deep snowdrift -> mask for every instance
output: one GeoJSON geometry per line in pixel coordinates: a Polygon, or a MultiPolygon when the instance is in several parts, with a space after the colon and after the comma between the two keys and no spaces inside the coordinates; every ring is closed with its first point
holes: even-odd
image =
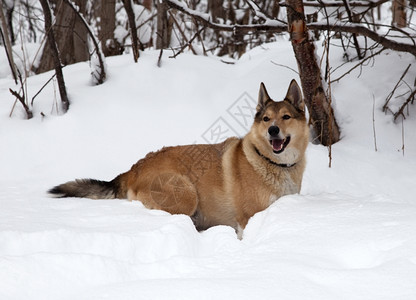
{"type": "MultiPolygon", "coordinates": [[[[9,77],[0,80],[0,299],[7,299],[292,299],[414,299],[416,295],[416,156],[415,107],[410,107],[410,117],[402,124],[392,124],[392,116],[381,113],[381,106],[403,70],[414,58],[387,52],[376,59],[375,66],[354,71],[339,83],[332,86],[337,117],[344,137],[332,150],[332,169],[328,168],[327,148],[310,144],[308,151],[308,162],[301,194],[284,197],[251,219],[245,231],[243,240],[239,241],[231,228],[220,226],[198,234],[188,217],[145,209],[140,203],[117,200],[50,199],[45,191],[54,185],[74,178],[87,177],[108,180],[125,171],[148,152],[166,145],[212,142],[218,137],[210,135],[210,130],[219,126],[228,135],[243,135],[249,127],[245,119],[232,118],[235,107],[255,102],[260,81],[264,81],[271,96],[277,100],[283,97],[291,78],[299,79],[294,72],[275,63],[297,68],[289,43],[283,41],[254,49],[233,65],[225,64],[215,57],[200,57],[184,54],[173,60],[164,55],[162,68],[156,68],[157,52],[144,52],[136,65],[129,55],[107,59],[109,74],[107,82],[101,86],[90,86],[88,63],[66,67],[64,72],[72,104],[68,114],[57,115],[54,107],[55,91],[52,85],[34,100],[34,119],[25,121],[18,103],[12,117],[8,118],[13,102],[7,88],[15,86],[9,77]],[[374,124],[378,151],[374,151],[374,124]],[[373,123],[373,96],[375,100],[375,119],[373,123]],[[406,150],[402,154],[403,138],[406,150]]],[[[31,97],[52,74],[48,73],[28,78],[28,92],[31,97]]],[[[340,64],[343,55],[334,49],[331,59],[334,66],[340,64]]],[[[350,63],[336,71],[335,78],[351,67],[350,63]]],[[[6,73],[2,64],[0,74],[6,73]]]]}

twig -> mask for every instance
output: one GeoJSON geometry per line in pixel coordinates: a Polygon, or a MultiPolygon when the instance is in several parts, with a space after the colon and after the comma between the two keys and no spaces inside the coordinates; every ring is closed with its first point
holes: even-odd
{"type": "Polygon", "coordinates": [[[286,68],[294,72],[299,75],[299,72],[296,70],[290,67],[285,65],[279,64],[273,61],[270,61],[272,64],[286,68]]]}
{"type": "MultiPolygon", "coordinates": [[[[200,30],[198,30],[197,31],[198,38],[201,44],[203,50],[204,56],[207,56],[207,52],[205,47],[203,38],[201,36],[201,32],[205,29],[204,27],[200,30]]],[[[196,29],[198,29],[199,26],[197,20],[193,19],[196,27],[196,29]]]]}
{"type": "MultiPolygon", "coordinates": [[[[176,19],[172,13],[170,10],[169,13],[178,30],[182,36],[186,43],[185,47],[188,45],[194,55],[196,55],[197,54],[192,45],[192,42],[188,40],[185,34],[178,23],[176,19]]],[[[192,37],[192,40],[197,36],[195,35],[193,39],[192,37]]]]}
{"type": "Polygon", "coordinates": [[[209,14],[204,13],[191,9],[184,4],[178,1],[170,0],[164,0],[170,7],[178,10],[186,14],[191,16],[195,19],[201,22],[207,26],[215,30],[231,32],[235,34],[246,33],[256,31],[282,32],[287,32],[287,24],[276,24],[277,22],[266,24],[240,25],[237,24],[233,25],[229,25],[212,22],[209,14]]]}
{"type": "MultiPolygon", "coordinates": [[[[368,7],[369,9],[374,8],[390,0],[380,0],[378,1],[350,1],[350,3],[349,3],[351,7],[368,7]]],[[[341,1],[340,1],[332,0],[334,1],[328,1],[323,4],[327,7],[341,7],[345,4],[341,1]]],[[[305,7],[321,7],[321,3],[318,1],[305,1],[304,4],[305,7]]],[[[285,0],[278,2],[280,6],[285,6],[285,0]]]]}
{"type": "Polygon", "coordinates": [[[18,101],[17,97],[14,102],[11,110],[9,114],[9,117],[10,119],[13,114],[15,108],[18,101]]]}
{"type": "Polygon", "coordinates": [[[375,121],[375,98],[373,93],[373,105],[372,118],[373,130],[374,144],[375,148],[375,152],[377,152],[378,151],[377,146],[376,134],[375,121]]]}
{"type": "MultiPolygon", "coordinates": [[[[330,32],[329,27],[330,29],[329,22],[329,15],[325,6],[323,5],[324,10],[328,27],[327,32],[327,39],[325,42],[325,47],[324,47],[326,54],[326,60],[325,75],[324,77],[327,82],[329,82],[329,87],[330,85],[329,79],[330,77],[329,70],[330,72],[329,63],[329,49],[330,41],[331,35],[330,37],[330,32]]],[[[317,0],[321,3],[322,3],[322,0],[317,0]]]]}
{"type": "Polygon", "coordinates": [[[405,120],[405,115],[403,111],[404,111],[405,107],[412,101],[413,101],[416,94],[416,88],[410,95],[407,99],[402,105],[398,111],[394,114],[394,121],[396,121],[399,116],[402,115],[405,120]]]}
{"type": "Polygon", "coordinates": [[[60,114],[59,113],[59,109],[57,101],[56,92],[56,82],[57,81],[53,80],[53,86],[54,98],[53,96],[54,101],[51,109],[51,114],[53,114],[54,110],[54,106],[56,110],[56,115],[60,114]]]}
{"type": "MultiPolygon", "coordinates": [[[[330,70],[329,57],[329,50],[330,40],[329,31],[328,33],[328,37],[326,43],[326,69],[325,76],[328,83],[327,90],[328,101],[329,107],[332,107],[332,93],[329,68],[330,70]]],[[[329,121],[328,123],[329,139],[328,148],[329,168],[333,167],[332,166],[332,147],[333,129],[332,131],[333,118],[334,118],[332,109],[330,109],[328,113],[328,117],[329,121]]]]}
{"type": "Polygon", "coordinates": [[[32,97],[31,104],[33,107],[34,100],[42,91],[50,82],[51,80],[55,78],[56,74],[52,74],[54,75],[41,87],[41,89],[32,97]]]}
{"type": "Polygon", "coordinates": [[[409,69],[411,66],[411,64],[410,63],[396,84],[392,91],[388,96],[384,105],[383,106],[383,112],[385,112],[387,111],[389,102],[394,94],[396,90],[400,83],[407,73],[409,69]]]}
{"type": "MultiPolygon", "coordinates": [[[[168,57],[170,58],[175,58],[184,51],[185,48],[189,45],[191,45],[194,40],[199,34],[200,32],[204,30],[204,28],[201,28],[192,38],[192,39],[186,42],[188,43],[181,47],[181,48],[178,52],[171,56],[168,57]]],[[[195,50],[191,47],[192,52],[196,55],[196,54],[195,50]]]]}
{"type": "Polygon", "coordinates": [[[402,120],[402,151],[404,157],[405,154],[405,141],[404,126],[404,117],[402,120]]]}
{"type": "Polygon", "coordinates": [[[231,61],[226,61],[222,59],[220,61],[226,64],[234,65],[236,63],[231,61]]]}
{"type": "MultiPolygon", "coordinates": [[[[209,14],[204,13],[191,9],[181,2],[173,0],[162,0],[165,2],[171,7],[191,16],[214,30],[232,32],[235,34],[245,34],[251,32],[267,31],[268,32],[287,32],[288,28],[286,24],[281,24],[275,20],[271,20],[274,22],[267,21],[263,24],[241,25],[229,25],[212,22],[209,14]]],[[[416,49],[413,38],[406,39],[411,41],[413,44],[399,42],[385,37],[388,35],[380,35],[376,32],[362,25],[354,23],[341,23],[337,21],[335,22],[328,22],[329,24],[316,22],[307,24],[308,30],[328,30],[336,32],[346,32],[353,33],[365,36],[380,44],[384,47],[397,51],[410,53],[416,56],[416,49]]],[[[290,8],[287,4],[279,4],[284,7],[290,8]]],[[[387,0],[380,0],[379,3],[382,2],[387,0]]],[[[336,6],[340,6],[338,2],[336,6]]],[[[365,6],[369,6],[368,2],[365,6]]]]}
{"type": "MultiPolygon", "coordinates": [[[[387,35],[381,35],[362,25],[351,23],[339,24],[339,22],[336,22],[329,25],[331,26],[330,31],[341,32],[346,32],[359,34],[367,37],[378,43],[384,47],[397,51],[402,52],[407,52],[412,54],[416,57],[416,47],[411,44],[398,42],[394,40],[386,38],[387,35]]],[[[312,23],[307,25],[310,30],[323,30],[327,29],[327,24],[317,23],[312,23]]],[[[416,42],[411,38],[406,39],[412,41],[412,44],[416,42]]]]}
{"type": "Polygon", "coordinates": [[[273,18],[268,15],[262,11],[261,10],[259,6],[252,0],[247,0],[246,2],[254,12],[256,16],[265,21],[276,21],[276,20],[282,23],[283,24],[287,25],[287,23],[281,20],[273,18]]]}
{"type": "MultiPolygon", "coordinates": [[[[363,57],[361,53],[357,37],[355,33],[352,33],[353,42],[355,46],[357,54],[358,59],[362,59],[363,57]]],[[[342,0],[348,16],[349,22],[354,23],[350,7],[348,1],[349,0],[342,0]]]]}
{"type": "Polygon", "coordinates": [[[364,59],[349,70],[341,76],[331,81],[331,83],[340,81],[341,79],[353,71],[353,70],[362,65],[367,61],[372,58],[378,55],[383,51],[387,48],[385,48],[383,47],[382,49],[364,59]]]}
{"type": "Polygon", "coordinates": [[[157,65],[160,69],[161,65],[161,61],[163,54],[163,46],[160,50],[160,51],[158,59],[157,65]]]}
{"type": "Polygon", "coordinates": [[[10,93],[17,98],[22,105],[26,113],[27,119],[31,119],[33,116],[33,114],[29,107],[26,103],[26,98],[24,89],[23,82],[20,72],[19,72],[18,76],[21,86],[22,95],[15,91],[10,88],[9,89],[10,93]]]}
{"type": "Polygon", "coordinates": [[[9,89],[9,90],[12,94],[13,95],[20,101],[25,110],[27,115],[27,119],[31,119],[33,117],[33,113],[31,112],[29,107],[28,106],[25,102],[25,97],[24,92],[22,96],[15,91],[10,88],[9,89]]]}

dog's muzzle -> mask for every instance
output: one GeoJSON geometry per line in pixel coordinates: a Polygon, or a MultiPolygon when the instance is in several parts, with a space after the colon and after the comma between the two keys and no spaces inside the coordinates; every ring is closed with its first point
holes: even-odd
{"type": "Polygon", "coordinates": [[[269,137],[270,137],[269,141],[272,147],[275,154],[279,154],[283,152],[290,141],[290,136],[286,136],[288,137],[282,139],[279,134],[280,130],[278,126],[270,126],[268,130],[269,137]]]}

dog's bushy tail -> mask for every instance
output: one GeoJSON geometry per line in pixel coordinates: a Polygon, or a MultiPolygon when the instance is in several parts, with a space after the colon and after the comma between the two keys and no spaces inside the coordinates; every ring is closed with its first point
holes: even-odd
{"type": "Polygon", "coordinates": [[[123,198],[127,198],[127,192],[123,187],[124,185],[122,181],[122,175],[119,175],[111,181],[103,181],[92,179],[78,179],[56,186],[48,191],[48,193],[54,196],[59,198],[70,197],[89,198],[94,199],[108,199],[123,198]]]}

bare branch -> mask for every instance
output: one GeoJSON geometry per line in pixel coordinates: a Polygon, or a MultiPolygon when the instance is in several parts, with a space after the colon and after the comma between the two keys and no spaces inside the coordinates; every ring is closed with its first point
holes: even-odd
{"type": "Polygon", "coordinates": [[[9,88],[10,93],[14,96],[15,96],[17,100],[21,103],[26,113],[26,115],[27,119],[31,119],[33,116],[33,114],[26,102],[26,98],[24,86],[21,74],[19,72],[18,76],[21,86],[22,95],[19,93],[9,88]]]}
{"type": "Polygon", "coordinates": [[[34,102],[34,101],[36,97],[40,94],[45,87],[55,78],[56,74],[52,74],[54,75],[52,76],[51,77],[40,89],[32,98],[31,103],[32,107],[34,102]]]}
{"type": "MultiPolygon", "coordinates": [[[[185,34],[181,28],[173,14],[169,11],[169,13],[173,21],[176,26],[182,37],[185,41],[186,43],[184,47],[182,48],[180,52],[182,52],[185,48],[186,46],[190,46],[189,47],[194,55],[196,55],[197,54],[192,45],[192,42],[197,35],[195,34],[191,41],[188,40],[185,34]]],[[[175,57],[177,56],[176,54],[175,57]]]]}
{"type": "Polygon", "coordinates": [[[294,69],[290,67],[285,65],[279,64],[273,61],[270,61],[272,64],[282,67],[286,68],[292,71],[298,75],[299,75],[299,72],[294,69]]]}
{"type": "MultiPolygon", "coordinates": [[[[232,32],[235,34],[243,34],[251,32],[261,32],[263,31],[279,33],[288,31],[287,25],[275,20],[268,19],[265,23],[261,24],[243,25],[226,25],[212,22],[209,14],[203,13],[189,8],[182,2],[175,0],[164,0],[170,7],[178,10],[188,15],[201,22],[205,25],[215,30],[222,31],[232,32]]],[[[406,40],[410,40],[412,44],[402,42],[398,42],[381,35],[362,25],[348,22],[344,23],[334,22],[327,22],[322,23],[318,22],[306,24],[310,30],[328,30],[336,32],[345,32],[362,35],[367,37],[386,48],[397,51],[410,53],[416,56],[416,52],[415,41],[410,37],[406,40]]],[[[376,6],[387,1],[385,0],[381,0],[376,2],[372,1],[370,2],[358,1],[350,2],[350,6],[359,6],[364,3],[376,6]]],[[[342,1],[337,1],[335,6],[342,6],[344,5],[342,1]]],[[[332,6],[331,3],[323,2],[325,5],[332,6]]],[[[280,5],[288,7],[285,3],[280,5]]]]}
{"type": "Polygon", "coordinates": [[[384,105],[383,106],[383,112],[386,112],[388,108],[388,104],[395,92],[400,83],[403,79],[407,73],[411,66],[411,64],[409,64],[407,68],[406,68],[404,72],[396,84],[392,91],[388,96],[384,105]]]}
{"type": "MultiPolygon", "coordinates": [[[[304,3],[303,3],[305,7],[322,7],[322,3],[326,7],[343,7],[344,5],[343,1],[335,0],[333,1],[304,1],[304,3]]],[[[372,0],[368,1],[349,1],[350,8],[351,7],[364,7],[373,8],[378,6],[384,3],[390,1],[388,0],[381,0],[375,1],[372,0]]],[[[281,7],[286,5],[286,1],[282,1],[278,3],[281,7]]]]}
{"type": "Polygon", "coordinates": [[[372,58],[378,55],[387,48],[383,48],[373,54],[367,57],[361,61],[353,67],[346,72],[341,76],[333,80],[331,80],[331,83],[340,81],[341,79],[353,71],[353,70],[362,65],[367,61],[372,58]]]}
{"type": "Polygon", "coordinates": [[[205,25],[215,30],[222,31],[232,32],[235,34],[241,34],[251,32],[265,31],[272,32],[278,32],[278,33],[287,31],[287,25],[286,25],[274,20],[269,20],[271,21],[264,24],[240,25],[237,24],[233,25],[228,25],[216,23],[212,22],[209,14],[203,13],[189,8],[181,2],[173,0],[164,0],[170,7],[178,10],[188,15],[201,22],[205,25]]]}
{"type": "Polygon", "coordinates": [[[394,121],[396,121],[399,116],[403,116],[404,119],[405,117],[404,112],[403,112],[407,105],[412,101],[414,101],[416,93],[416,89],[414,90],[413,90],[409,97],[407,99],[402,105],[398,111],[394,114],[394,121]]]}
{"type": "Polygon", "coordinates": [[[373,132],[373,136],[374,142],[375,152],[377,152],[377,141],[376,136],[375,119],[375,98],[373,93],[373,103],[372,118],[373,132]]]}
{"type": "MultiPolygon", "coordinates": [[[[247,3],[254,12],[256,16],[263,20],[267,22],[275,22],[275,19],[267,15],[263,12],[261,10],[257,4],[252,0],[247,0],[247,3]]],[[[286,22],[284,22],[280,20],[277,20],[283,24],[287,25],[286,22]]]]}
{"type": "MultiPolygon", "coordinates": [[[[331,23],[329,28],[331,31],[342,32],[346,32],[358,34],[365,36],[369,38],[378,43],[386,48],[397,51],[402,52],[407,52],[412,54],[416,57],[416,49],[415,45],[404,43],[399,42],[389,39],[384,36],[382,36],[368,28],[362,25],[350,23],[341,24],[337,23],[331,23]]],[[[314,30],[326,30],[328,25],[321,23],[312,23],[307,25],[309,29],[314,30]]],[[[414,43],[413,39],[410,40],[414,43]]]]}

